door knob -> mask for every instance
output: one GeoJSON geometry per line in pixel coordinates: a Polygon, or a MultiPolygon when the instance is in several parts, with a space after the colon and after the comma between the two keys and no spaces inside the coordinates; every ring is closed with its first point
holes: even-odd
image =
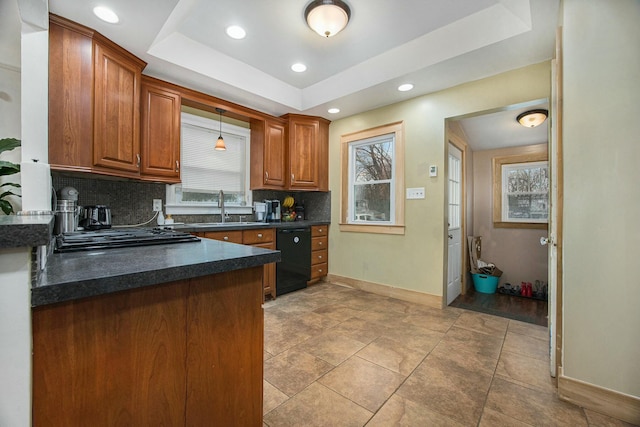
{"type": "Polygon", "coordinates": [[[555,247],[555,243],[551,237],[547,238],[548,237],[540,237],[540,244],[543,246],[550,244],[554,245],[555,247]]]}
{"type": "Polygon", "coordinates": [[[453,239],[453,235],[452,234],[448,234],[448,238],[451,239],[453,239]]]}

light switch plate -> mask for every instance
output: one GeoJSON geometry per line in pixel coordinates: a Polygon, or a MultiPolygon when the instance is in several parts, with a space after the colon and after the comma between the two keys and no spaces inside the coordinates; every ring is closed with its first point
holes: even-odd
{"type": "Polygon", "coordinates": [[[432,177],[436,177],[437,175],[437,166],[435,165],[431,165],[429,168],[429,176],[432,177]]]}
{"type": "Polygon", "coordinates": [[[406,191],[406,198],[409,199],[424,199],[425,197],[425,190],[424,186],[419,188],[407,188],[406,191]]]}

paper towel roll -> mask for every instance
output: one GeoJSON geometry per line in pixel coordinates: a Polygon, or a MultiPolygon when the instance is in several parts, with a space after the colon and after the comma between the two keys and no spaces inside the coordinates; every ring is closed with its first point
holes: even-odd
{"type": "Polygon", "coordinates": [[[22,212],[39,211],[52,211],[51,200],[52,182],[51,177],[50,164],[30,161],[21,163],[21,180],[22,212]]]}

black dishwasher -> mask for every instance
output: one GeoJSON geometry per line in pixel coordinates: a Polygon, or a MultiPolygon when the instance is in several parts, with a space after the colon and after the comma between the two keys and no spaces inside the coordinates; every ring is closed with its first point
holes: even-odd
{"type": "Polygon", "coordinates": [[[280,295],[307,287],[307,282],[311,276],[311,232],[309,227],[304,228],[287,228],[278,230],[276,238],[276,249],[281,251],[281,261],[276,264],[276,296],[280,295]]]}

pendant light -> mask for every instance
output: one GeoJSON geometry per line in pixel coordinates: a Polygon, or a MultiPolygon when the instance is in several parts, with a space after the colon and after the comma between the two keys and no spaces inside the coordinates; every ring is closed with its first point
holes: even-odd
{"type": "Polygon", "coordinates": [[[548,111],[544,109],[537,109],[533,110],[527,111],[517,116],[517,121],[523,126],[532,128],[538,126],[543,123],[546,119],[548,115],[548,111]]]}
{"type": "Polygon", "coordinates": [[[218,139],[214,148],[215,150],[224,151],[226,150],[226,148],[223,137],[222,138],[221,129],[222,123],[221,118],[222,114],[226,112],[225,110],[216,107],[216,111],[219,113],[220,117],[220,123],[219,121],[220,126],[220,130],[218,139]]]}
{"type": "Polygon", "coordinates": [[[306,21],[310,28],[323,37],[329,37],[333,36],[345,28],[349,21],[350,17],[350,9],[348,5],[341,0],[313,0],[306,8],[304,13],[306,21]]]}

